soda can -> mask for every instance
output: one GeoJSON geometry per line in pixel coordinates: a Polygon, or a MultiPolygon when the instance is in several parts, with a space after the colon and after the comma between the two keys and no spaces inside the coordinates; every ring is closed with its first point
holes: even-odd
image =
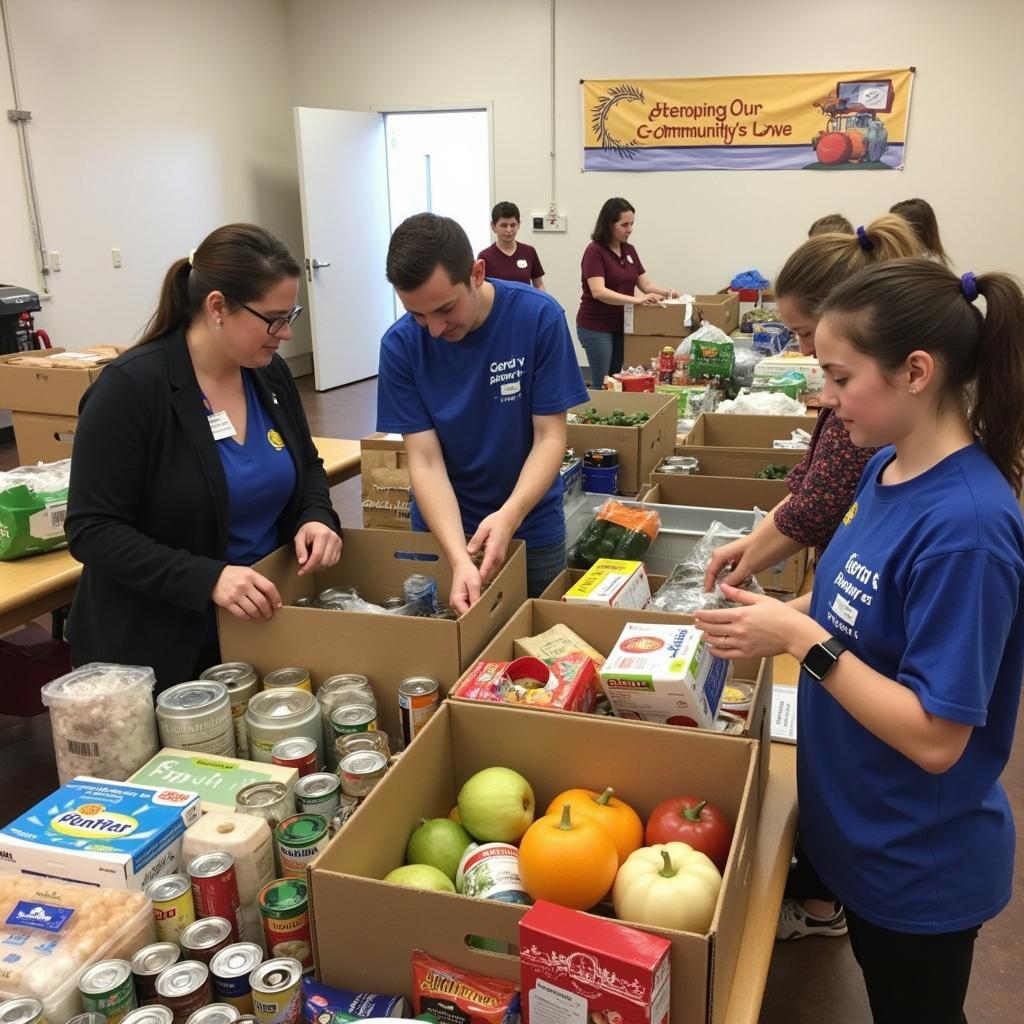
{"type": "Polygon", "coordinates": [[[263,678],[263,686],[264,690],[274,689],[284,687],[293,687],[302,689],[312,693],[312,685],[308,670],[294,667],[285,667],[270,672],[263,678]]]}
{"type": "MultiPolygon", "coordinates": [[[[43,1003],[37,999],[30,997],[22,997],[4,1001],[0,1006],[0,1024],[45,1024],[43,1013],[43,1003]]],[[[102,1017],[99,1024],[103,1024],[102,1017]]]]}
{"type": "MultiPolygon", "coordinates": [[[[149,1004],[132,1011],[123,1018],[121,1024],[173,1024],[173,1013],[168,1007],[161,1004],[149,1004]]],[[[103,1018],[93,1014],[74,1018],[66,1024],[74,1024],[78,1022],[82,1024],[104,1024],[103,1018]],[[99,1021],[84,1021],[84,1017],[99,1017],[99,1021]]]]}
{"type": "Polygon", "coordinates": [[[195,1011],[212,1002],[212,994],[208,966],[204,963],[188,959],[175,964],[166,969],[157,979],[157,992],[162,1004],[171,1010],[173,1015],[173,1024],[185,1024],[195,1011]]]}
{"type": "Polygon", "coordinates": [[[439,705],[439,687],[436,681],[427,677],[411,677],[399,683],[398,696],[403,742],[406,748],[436,711],[439,705]]]}
{"type": "Polygon", "coordinates": [[[299,962],[303,971],[312,971],[314,967],[311,933],[308,911],[308,886],[303,878],[285,878],[271,881],[259,893],[258,902],[269,952],[272,957],[291,957],[299,962]]]}
{"type": "Polygon", "coordinates": [[[192,883],[193,897],[197,914],[200,918],[213,917],[225,918],[230,924],[232,941],[239,941],[242,928],[240,898],[232,854],[217,851],[198,855],[188,864],[188,873],[192,883]]]}
{"type": "Polygon", "coordinates": [[[297,736],[281,740],[272,747],[272,763],[286,767],[293,767],[297,769],[298,775],[302,777],[315,773],[318,769],[317,758],[317,743],[309,737],[297,736]]]}
{"type": "Polygon", "coordinates": [[[294,958],[283,957],[265,961],[251,973],[250,982],[252,986],[254,1013],[260,1024],[297,1024],[301,1018],[302,1001],[301,994],[302,964],[294,958]]]}
{"type": "Polygon", "coordinates": [[[296,782],[293,788],[293,792],[297,813],[312,813],[321,815],[329,820],[334,816],[340,804],[340,782],[338,776],[332,773],[322,772],[305,776],[296,782]]]}
{"type": "Polygon", "coordinates": [[[346,795],[360,799],[365,798],[385,775],[388,765],[388,759],[381,751],[358,751],[345,755],[339,766],[340,783],[343,791],[346,795]]]}
{"type": "Polygon", "coordinates": [[[377,725],[377,716],[376,711],[372,706],[364,704],[346,704],[338,707],[331,713],[331,724],[335,737],[355,733],[376,731],[377,725]]]}
{"type": "Polygon", "coordinates": [[[248,978],[252,972],[263,960],[263,951],[259,944],[244,942],[231,945],[217,953],[210,963],[210,969],[217,998],[224,1003],[231,1004],[240,1013],[252,1013],[253,1008],[251,986],[248,978]]]}
{"type": "Polygon", "coordinates": [[[239,1010],[233,1005],[226,1003],[214,1003],[199,1009],[188,1018],[187,1024],[235,1024],[240,1018],[239,1010]]]}
{"type": "Polygon", "coordinates": [[[196,915],[190,879],[181,873],[157,878],[146,887],[145,894],[152,902],[158,942],[178,943],[181,932],[196,920],[196,915]]]}
{"type": "Polygon", "coordinates": [[[155,985],[157,976],[164,970],[179,960],[181,953],[179,946],[173,942],[160,942],[143,947],[132,956],[130,963],[136,990],[137,1002],[140,1007],[159,1002],[155,985]]]}
{"type": "Polygon", "coordinates": [[[117,959],[99,961],[86,968],[80,976],[78,984],[84,1010],[104,1015],[109,1024],[118,1024],[127,1013],[138,1007],[131,967],[128,961],[117,959]]]}
{"type": "Polygon", "coordinates": [[[233,943],[231,922],[221,917],[208,917],[196,921],[181,933],[180,942],[183,954],[193,961],[199,961],[208,965],[214,956],[220,951],[233,943]]]}
{"type": "Polygon", "coordinates": [[[329,820],[320,814],[306,813],[296,815],[281,822],[275,832],[282,873],[283,877],[305,877],[306,866],[321,852],[326,848],[329,842],[329,820]]]}

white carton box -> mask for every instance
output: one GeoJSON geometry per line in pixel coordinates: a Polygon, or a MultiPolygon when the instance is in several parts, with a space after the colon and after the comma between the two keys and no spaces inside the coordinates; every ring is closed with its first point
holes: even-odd
{"type": "Polygon", "coordinates": [[[599,673],[601,684],[617,716],[667,724],[711,728],[716,717],[727,677],[727,663],[711,654],[705,643],[703,632],[692,625],[673,625],[649,623],[627,623],[599,673]]]}
{"type": "Polygon", "coordinates": [[[792,354],[767,357],[757,364],[754,371],[754,378],[768,378],[778,376],[790,371],[803,373],[807,380],[806,394],[811,395],[821,394],[824,384],[824,373],[816,357],[792,354]]]}
{"type": "Polygon", "coordinates": [[[117,889],[143,890],[156,877],[182,871],[182,839],[185,829],[201,817],[199,794],[176,789],[80,777],[71,780],[0,831],[0,867],[8,870],[117,889]]]}

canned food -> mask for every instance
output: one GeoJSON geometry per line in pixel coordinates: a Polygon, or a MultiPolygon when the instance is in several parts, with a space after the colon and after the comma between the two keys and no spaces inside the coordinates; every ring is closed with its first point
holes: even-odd
{"type": "Polygon", "coordinates": [[[237,792],[235,800],[235,812],[262,817],[267,820],[272,832],[279,822],[295,813],[295,807],[292,795],[285,784],[276,782],[255,782],[243,787],[237,792]]]}
{"type": "Polygon", "coordinates": [[[181,932],[196,920],[196,916],[190,879],[181,873],[157,878],[146,887],[145,894],[152,902],[158,941],[177,943],[181,932]]]}
{"type": "Polygon", "coordinates": [[[242,925],[240,898],[233,858],[229,853],[217,851],[198,855],[188,864],[188,873],[192,883],[192,890],[197,914],[200,918],[217,917],[226,919],[230,924],[232,941],[237,941],[241,937],[242,925]]]}
{"type": "Polygon", "coordinates": [[[215,1003],[203,1007],[191,1015],[188,1019],[187,1024],[235,1024],[240,1018],[240,1013],[236,1006],[225,1003],[215,1003]]]}
{"type": "Polygon", "coordinates": [[[197,680],[172,686],[158,694],[156,702],[156,715],[161,745],[165,747],[205,752],[213,755],[236,756],[230,699],[224,684],[211,680],[197,680]]]}
{"type": "Polygon", "coordinates": [[[304,877],[306,867],[329,843],[329,820],[320,814],[306,813],[296,815],[281,822],[275,832],[282,873],[283,877],[304,877]]]}
{"type": "Polygon", "coordinates": [[[45,1024],[43,1016],[43,1005],[40,1000],[29,997],[22,997],[3,1002],[0,1006],[0,1024],[45,1024]]]}
{"type": "Polygon", "coordinates": [[[208,917],[196,921],[181,933],[180,942],[182,952],[192,961],[199,961],[208,965],[216,953],[232,944],[232,923],[226,919],[221,917],[208,917]]]}
{"type": "Polygon", "coordinates": [[[269,952],[272,957],[292,957],[300,963],[302,971],[312,971],[314,966],[311,935],[308,912],[308,887],[305,879],[285,878],[270,882],[259,892],[258,901],[269,952]]]}
{"type": "Polygon", "coordinates": [[[407,602],[404,596],[396,596],[387,598],[381,601],[381,607],[388,612],[394,612],[406,606],[407,602]]]}
{"type": "Polygon", "coordinates": [[[79,977],[78,987],[82,997],[83,1010],[103,1014],[109,1024],[118,1024],[126,1014],[138,1006],[131,967],[128,961],[117,959],[99,961],[86,968],[79,977]]]}
{"type": "Polygon", "coordinates": [[[329,820],[333,817],[339,806],[341,792],[339,777],[332,773],[323,772],[308,775],[298,780],[293,787],[293,792],[297,813],[312,813],[321,815],[329,820]]]}
{"type": "Polygon", "coordinates": [[[331,724],[335,737],[352,733],[376,731],[376,710],[371,706],[363,704],[346,704],[338,707],[331,713],[331,724]]]}
{"type": "Polygon", "coordinates": [[[275,744],[281,740],[297,736],[308,736],[317,743],[317,761],[322,764],[322,748],[323,740],[319,705],[312,693],[302,689],[291,687],[282,687],[258,693],[250,700],[246,715],[246,726],[249,738],[249,755],[252,760],[265,763],[272,763],[272,751],[275,744]]]}
{"type": "Polygon", "coordinates": [[[388,734],[379,729],[373,732],[355,733],[337,736],[334,741],[335,751],[338,764],[348,754],[359,751],[376,750],[390,758],[390,748],[388,734]]]}
{"type": "MultiPolygon", "coordinates": [[[[106,1018],[101,1014],[93,1012],[84,1012],[69,1019],[65,1024],[106,1024],[106,1018]]],[[[138,1019],[138,1015],[147,1013],[153,1007],[146,1007],[131,1011],[122,1018],[122,1024],[134,1024],[138,1019]]],[[[171,1019],[169,1016],[165,1022],[155,1022],[155,1024],[171,1024],[171,1019]]]]}
{"type": "Polygon", "coordinates": [[[251,987],[249,981],[250,974],[263,961],[263,949],[255,943],[244,942],[230,945],[215,955],[210,964],[210,969],[217,997],[224,1003],[231,1004],[240,1013],[251,1013],[253,1009],[251,987]]]}
{"type": "Polygon", "coordinates": [[[248,739],[245,722],[245,713],[249,700],[260,690],[260,679],[252,665],[242,662],[230,662],[213,666],[200,673],[200,678],[212,680],[222,683],[228,691],[237,756],[244,758],[248,756],[248,739]]]}
{"type": "Polygon", "coordinates": [[[721,700],[721,710],[738,716],[744,719],[748,717],[752,705],[754,690],[754,684],[736,681],[729,683],[725,686],[721,700]]]}
{"type": "Polygon", "coordinates": [[[517,904],[530,904],[530,899],[523,887],[519,871],[517,847],[506,843],[494,842],[477,845],[472,843],[464,853],[456,874],[456,891],[462,895],[517,904]]]}
{"type": "Polygon", "coordinates": [[[312,738],[304,736],[296,736],[279,741],[272,749],[272,763],[283,766],[296,768],[300,777],[306,776],[316,772],[318,768],[317,757],[317,745],[312,738]]]}
{"type": "Polygon", "coordinates": [[[712,727],[714,731],[732,735],[737,735],[742,734],[746,726],[746,720],[738,715],[720,709],[713,723],[712,727]]]}
{"type": "Polygon", "coordinates": [[[293,667],[286,667],[269,672],[263,679],[263,690],[269,690],[281,688],[298,688],[313,693],[311,679],[307,669],[293,667]]]}
{"type": "Polygon", "coordinates": [[[284,957],[266,961],[258,966],[250,977],[253,994],[254,1014],[261,1024],[297,1024],[301,1016],[301,1006],[300,989],[303,970],[300,962],[293,958],[284,957]]]}
{"type": "Polygon", "coordinates": [[[439,687],[436,681],[427,677],[410,677],[399,684],[398,697],[403,743],[407,747],[437,709],[439,705],[439,687]]]}
{"type": "Polygon", "coordinates": [[[316,600],[320,605],[343,605],[348,602],[353,598],[358,596],[357,591],[351,587],[332,587],[326,588],[319,593],[316,600]]]}
{"type": "Polygon", "coordinates": [[[388,767],[388,758],[379,751],[358,751],[346,755],[340,764],[339,771],[341,786],[344,794],[361,799],[368,795],[379,781],[384,777],[388,767]]]}
{"type": "Polygon", "coordinates": [[[337,707],[354,702],[368,705],[376,709],[376,699],[368,678],[358,674],[339,674],[326,678],[317,691],[316,695],[321,707],[322,727],[325,745],[326,761],[329,768],[333,770],[337,768],[337,759],[333,744],[334,733],[331,724],[331,714],[337,707]]]}
{"type": "Polygon", "coordinates": [[[175,964],[166,969],[157,980],[157,992],[162,1004],[172,1011],[174,1024],[185,1024],[194,1012],[212,1001],[212,994],[207,963],[191,960],[187,960],[175,964]]]}
{"type": "Polygon", "coordinates": [[[342,793],[339,797],[339,806],[334,815],[331,822],[331,833],[333,837],[337,832],[354,813],[358,806],[358,800],[354,797],[342,793]]]}
{"type": "MultiPolygon", "coordinates": [[[[150,1004],[152,1005],[141,1006],[127,1014],[122,1020],[121,1024],[173,1024],[174,1017],[172,1012],[168,1007],[161,1004],[150,1004]]],[[[82,1024],[105,1024],[103,1018],[98,1015],[84,1015],[66,1023],[73,1024],[78,1020],[82,1024]],[[99,1017],[98,1021],[83,1021],[85,1016],[99,1017]]]]}
{"type": "Polygon", "coordinates": [[[181,953],[179,946],[172,942],[160,942],[143,947],[132,956],[130,963],[136,991],[137,1002],[140,1007],[158,1002],[155,984],[157,976],[168,967],[179,960],[181,953]]]}

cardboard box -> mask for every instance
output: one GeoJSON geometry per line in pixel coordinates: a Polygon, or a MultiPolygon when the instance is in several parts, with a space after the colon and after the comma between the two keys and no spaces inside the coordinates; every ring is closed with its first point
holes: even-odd
{"type": "Polygon", "coordinates": [[[620,1024],[668,1024],[671,989],[670,943],[665,939],[617,922],[602,920],[544,901],[539,901],[521,918],[519,932],[522,1010],[524,1024],[586,1024],[593,1021],[620,1024]]]}
{"type": "Polygon", "coordinates": [[[74,436],[77,426],[77,416],[51,415],[13,411],[12,419],[19,461],[23,465],[32,465],[38,462],[53,462],[71,458],[74,436]]]}
{"type": "Polygon", "coordinates": [[[663,458],[674,450],[677,416],[677,403],[675,397],[656,394],[591,391],[589,401],[569,411],[581,413],[593,407],[606,416],[618,408],[626,412],[646,411],[651,418],[640,427],[616,427],[592,424],[568,424],[567,443],[581,458],[588,448],[612,448],[619,453],[618,489],[620,494],[637,494],[648,481],[650,474],[663,458]]]}
{"type": "MultiPolygon", "coordinates": [[[[538,599],[527,601],[515,614],[480,655],[481,660],[494,661],[511,660],[516,654],[517,640],[548,630],[561,623],[604,656],[608,654],[625,625],[630,622],[675,624],[693,624],[692,616],[646,610],[613,609],[560,603],[560,597],[582,573],[577,570],[565,570],[538,599]]],[[[710,733],[725,743],[739,738],[760,740],[758,798],[762,795],[768,779],[770,747],[768,728],[768,710],[772,686],[772,659],[750,658],[733,661],[732,680],[750,682],[754,687],[751,709],[739,736],[710,733]]],[[[629,728],[654,726],[648,723],[612,718],[608,720],[629,728]]],[[[650,576],[653,590],[664,584],[664,577],[650,576]]],[[[453,691],[450,700],[458,703],[462,698],[453,691]]]]}
{"type": "MultiPolygon", "coordinates": [[[[624,337],[624,348],[623,367],[639,367],[650,368],[651,359],[657,357],[666,346],[676,349],[684,336],[643,335],[626,333],[624,337]]],[[[691,330],[686,330],[687,335],[691,330]]]]}
{"type": "Polygon", "coordinates": [[[153,786],[170,786],[198,793],[202,812],[235,811],[235,796],[239,790],[253,782],[279,782],[291,789],[298,777],[297,769],[269,763],[260,763],[241,759],[171,748],[163,748],[129,778],[129,782],[153,786]]]}
{"type": "Polygon", "coordinates": [[[662,305],[629,305],[624,307],[624,332],[628,339],[629,335],[658,336],[679,339],[684,338],[704,322],[714,325],[727,334],[731,334],[739,326],[739,299],[737,295],[728,292],[695,295],[693,304],[669,299],[662,305]]]}
{"type": "Polygon", "coordinates": [[[506,563],[478,603],[457,621],[293,607],[299,597],[312,597],[328,586],[352,585],[370,602],[402,593],[402,582],[415,571],[437,579],[439,595],[446,599],[451,587],[451,571],[436,540],[428,533],[346,529],[340,562],[328,570],[299,578],[293,548],[285,545],[253,567],[276,584],[285,606],[269,621],[240,620],[221,609],[218,618],[222,661],[240,660],[252,663],[260,676],[279,667],[294,665],[309,669],[315,689],[329,676],[349,671],[368,676],[377,696],[379,721],[396,748],[400,734],[396,688],[403,679],[423,674],[437,680],[443,696],[526,598],[525,547],[521,541],[512,541],[506,563]]]}
{"type": "Polygon", "coordinates": [[[517,705],[544,710],[571,711],[590,713],[595,712],[598,689],[595,664],[584,652],[571,652],[546,662],[532,656],[525,656],[509,661],[478,661],[459,681],[452,693],[467,701],[517,705]]]}
{"type": "MultiPolygon", "coordinates": [[[[660,801],[679,794],[682,786],[719,805],[735,824],[733,844],[711,927],[705,935],[644,928],[671,941],[671,1024],[723,1024],[733,982],[749,895],[755,841],[757,746],[752,741],[654,725],[629,725],[598,716],[548,713],[448,700],[437,712],[396,766],[383,779],[310,868],[310,906],[319,975],[324,983],[353,990],[410,994],[410,953],[419,947],[462,968],[517,982],[520,957],[472,948],[465,937],[478,936],[518,946],[518,927],[527,907],[389,884],[379,880],[403,862],[407,838],[424,817],[445,816],[464,782],[477,771],[499,764],[518,771],[530,781],[541,810],[566,787],[614,788],[644,818],[660,801]]],[[[592,614],[614,615],[619,613],[588,608],[592,614]]]]}
{"type": "Polygon", "coordinates": [[[403,439],[399,434],[374,433],[361,439],[361,494],[364,528],[410,529],[410,512],[411,482],[403,439]]]}
{"type": "Polygon", "coordinates": [[[739,328],[740,306],[738,293],[718,292],[710,294],[701,294],[696,296],[698,308],[703,322],[714,325],[727,334],[731,334],[739,328]]]}
{"type": "Polygon", "coordinates": [[[604,656],[563,623],[558,623],[535,636],[518,638],[512,641],[515,657],[532,656],[543,660],[560,657],[573,652],[582,652],[592,659],[598,667],[603,664],[604,656]]]}
{"type": "Polygon", "coordinates": [[[201,816],[198,794],[164,786],[156,787],[84,777],[74,778],[0,830],[0,860],[8,870],[117,889],[143,890],[154,878],[184,871],[181,854],[183,832],[201,816]]]}
{"type": "Polygon", "coordinates": [[[645,608],[650,604],[651,594],[644,566],[641,561],[625,561],[603,558],[597,560],[565,594],[563,600],[568,603],[637,609],[645,608]]]}
{"type": "Polygon", "coordinates": [[[0,356],[0,407],[17,412],[77,417],[79,403],[85,392],[98,377],[106,364],[126,349],[114,346],[100,346],[107,353],[88,359],[88,351],[68,353],[62,347],[36,352],[24,352],[0,356]],[[40,365],[56,359],[60,362],[79,362],[81,367],[40,365]]]}
{"type": "Polygon", "coordinates": [[[793,430],[802,429],[811,434],[817,421],[817,415],[792,416],[770,416],[717,413],[702,413],[695,422],[687,437],[686,447],[697,446],[723,448],[772,449],[774,439],[789,439],[793,430]]]}

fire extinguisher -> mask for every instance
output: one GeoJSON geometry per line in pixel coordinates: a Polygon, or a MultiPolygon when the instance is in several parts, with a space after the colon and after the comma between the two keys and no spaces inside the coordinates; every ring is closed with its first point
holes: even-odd
{"type": "Polygon", "coordinates": [[[18,351],[30,351],[38,349],[48,349],[52,346],[48,333],[41,329],[35,329],[33,316],[28,312],[22,312],[19,317],[16,333],[16,347],[18,351]]]}

